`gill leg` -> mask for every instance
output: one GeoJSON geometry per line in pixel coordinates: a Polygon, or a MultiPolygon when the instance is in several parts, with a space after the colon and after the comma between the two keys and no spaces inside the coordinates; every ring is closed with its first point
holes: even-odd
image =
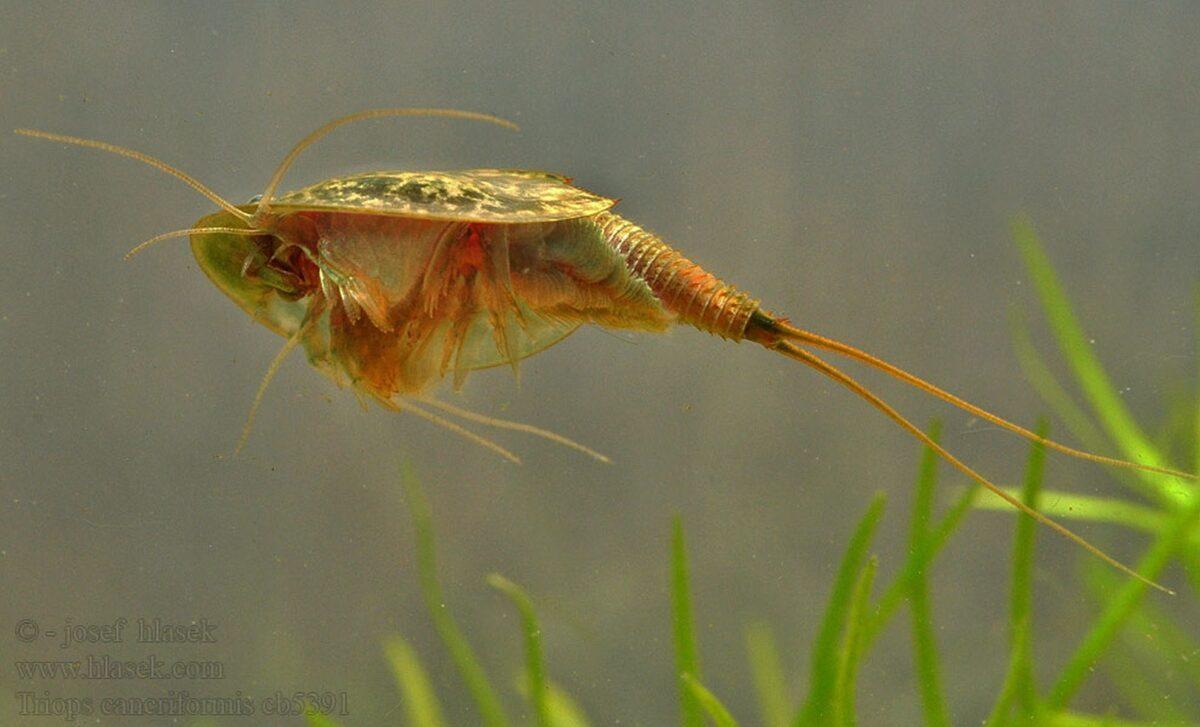
{"type": "Polygon", "coordinates": [[[723,338],[738,341],[742,339],[753,313],[759,309],[759,303],[744,292],[722,281],[685,257],[656,235],[615,214],[604,212],[594,217],[609,245],[624,259],[629,272],[645,282],[666,309],[675,315],[678,321],[723,338]]]}

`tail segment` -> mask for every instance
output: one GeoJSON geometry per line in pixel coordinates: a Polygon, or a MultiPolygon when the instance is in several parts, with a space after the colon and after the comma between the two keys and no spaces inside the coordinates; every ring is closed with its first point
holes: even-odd
{"type": "Polygon", "coordinates": [[[666,308],[678,317],[679,322],[686,323],[706,332],[738,342],[744,337],[751,318],[759,308],[759,302],[743,292],[725,283],[688,259],[657,236],[615,214],[605,212],[596,216],[595,221],[601,228],[608,243],[623,257],[630,272],[645,281],[666,308]]]}

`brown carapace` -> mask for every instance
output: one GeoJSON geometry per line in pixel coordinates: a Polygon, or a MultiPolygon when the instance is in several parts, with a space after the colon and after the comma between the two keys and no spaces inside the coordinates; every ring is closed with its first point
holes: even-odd
{"type": "Polygon", "coordinates": [[[334,178],[295,191],[275,194],[284,174],[301,150],[344,123],[385,116],[441,116],[517,127],[491,115],[446,109],[377,109],[332,120],[298,143],[280,164],[259,201],[234,206],[185,173],[145,154],[102,142],[25,129],[18,134],[95,148],[136,159],[181,179],[222,208],[189,228],[159,235],[132,249],[129,256],[163,239],[188,236],[196,259],[209,278],[251,316],[287,340],[261,382],[237,448],[242,448],[268,382],[289,352],[302,344],[312,364],[338,382],[394,410],[411,412],[448,428],[516,462],[516,455],[446,417],[535,434],[606,460],[591,449],[540,428],[476,414],[431,397],[428,390],[449,375],[457,387],[470,371],[517,362],[560,341],[583,323],[655,332],[683,323],[732,341],[751,341],[810,367],[854,392],[975,482],[1119,569],[1164,591],[1065,527],[1030,508],[956,458],[879,397],[812,351],[835,353],[870,366],[994,424],[1059,452],[1104,464],[1196,480],[1193,474],[1105,457],[1067,447],[999,417],[859,349],[798,328],[761,307],[757,301],[700,268],[655,235],[610,211],[616,201],[574,187],[568,178],[544,172],[488,169],[453,172],[376,172],[334,178]]]}

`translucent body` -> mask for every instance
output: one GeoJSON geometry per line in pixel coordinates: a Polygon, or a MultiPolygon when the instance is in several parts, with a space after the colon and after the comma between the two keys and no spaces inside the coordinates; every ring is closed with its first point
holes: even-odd
{"type": "MultiPolygon", "coordinates": [[[[591,218],[517,224],[467,223],[386,215],[306,210],[287,214],[280,222],[284,237],[202,233],[192,235],[192,249],[205,274],[247,312],[284,337],[294,336],[311,310],[320,310],[321,319],[308,328],[301,339],[312,363],[340,383],[347,383],[378,397],[421,393],[450,373],[460,382],[467,371],[516,362],[556,343],[586,321],[620,329],[664,330],[675,318],[640,277],[630,273],[622,256],[609,244],[604,228],[591,218]]],[[[230,213],[222,212],[200,219],[197,229],[237,225],[230,213]]]]}

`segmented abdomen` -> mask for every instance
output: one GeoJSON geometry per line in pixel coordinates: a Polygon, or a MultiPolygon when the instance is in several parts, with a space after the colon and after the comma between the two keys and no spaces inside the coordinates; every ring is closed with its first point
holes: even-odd
{"type": "Polygon", "coordinates": [[[751,316],[759,307],[759,302],[743,292],[717,278],[686,258],[656,235],[615,214],[604,212],[592,218],[602,230],[606,240],[623,258],[629,271],[645,281],[666,308],[678,316],[679,320],[707,332],[736,341],[742,339],[751,316]]]}

